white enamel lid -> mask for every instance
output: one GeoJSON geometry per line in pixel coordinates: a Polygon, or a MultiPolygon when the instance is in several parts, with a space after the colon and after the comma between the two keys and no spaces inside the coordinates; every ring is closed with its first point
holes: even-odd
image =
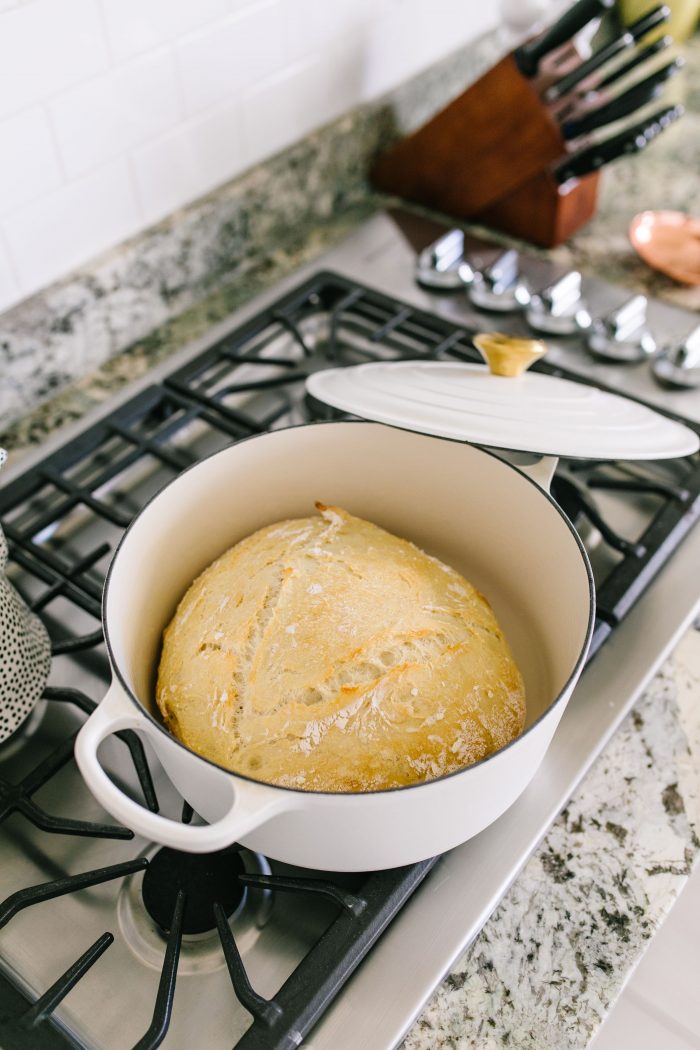
{"type": "Polygon", "coordinates": [[[694,431],[637,402],[588,385],[537,372],[527,372],[516,378],[492,375],[484,364],[411,361],[403,362],[380,362],[320,371],[306,380],[307,391],[315,398],[331,406],[360,417],[435,436],[464,440],[490,447],[585,459],[658,459],[688,456],[700,448],[700,441],[694,431]]]}

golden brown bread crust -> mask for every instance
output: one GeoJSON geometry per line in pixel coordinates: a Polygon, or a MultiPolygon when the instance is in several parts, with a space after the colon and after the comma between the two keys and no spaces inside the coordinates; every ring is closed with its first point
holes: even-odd
{"type": "Polygon", "coordinates": [[[222,766],[266,782],[303,789],[335,792],[373,790],[429,780],[470,764],[508,743],[523,730],[525,701],[523,681],[487,600],[456,572],[412,544],[342,510],[317,504],[320,516],[279,522],[262,529],[225,552],[192,583],[165,632],[157,684],[157,701],[168,728],[191,749],[222,766]]]}

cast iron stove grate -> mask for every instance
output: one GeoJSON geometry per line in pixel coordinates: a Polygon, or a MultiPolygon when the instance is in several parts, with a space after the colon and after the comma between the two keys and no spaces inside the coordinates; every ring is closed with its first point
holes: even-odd
{"type": "MultiPolygon", "coordinates": [[[[315,369],[378,359],[440,358],[479,361],[468,330],[333,274],[321,273],[97,422],[0,490],[0,516],[11,548],[11,574],[31,606],[41,614],[50,631],[55,656],[69,654],[93,664],[106,681],[109,675],[100,623],[100,599],[107,565],[120,535],[144,503],[170,479],[198,459],[234,441],[263,431],[337,415],[304,396],[304,379],[315,369]],[[67,604],[78,618],[67,627],[67,604]]],[[[597,651],[700,515],[700,458],[694,457],[669,463],[563,463],[552,489],[574,522],[593,527],[611,554],[597,588],[598,614],[591,656],[597,651]],[[641,536],[623,536],[600,514],[594,491],[630,492],[650,503],[649,520],[641,536]]],[[[430,862],[364,876],[353,893],[320,879],[238,874],[237,878],[281,892],[321,893],[338,904],[338,916],[271,1001],[258,996],[250,984],[220,901],[211,907],[235,993],[253,1018],[250,1028],[236,1045],[242,1050],[277,1050],[297,1046],[434,863],[430,862]]],[[[129,830],[50,816],[33,803],[32,793],[72,758],[73,737],[66,740],[21,784],[0,786],[0,817],[16,810],[47,832],[81,836],[131,836],[129,830]]],[[[7,1020],[6,1033],[16,1046],[30,1046],[35,1026],[50,1018],[60,1001],[110,947],[113,934],[107,930],[34,1004],[7,1020]]],[[[168,1031],[186,906],[184,890],[174,893],[162,973],[151,1025],[137,1046],[144,1049],[159,1046],[168,1031]]],[[[149,867],[147,858],[138,859],[16,890],[0,906],[0,927],[22,908],[149,867]]],[[[158,804],[141,744],[132,733],[121,736],[131,753],[146,804],[155,811],[158,804]]],[[[74,689],[51,689],[45,695],[50,704],[72,704],[88,715],[95,702],[74,689]]],[[[540,362],[538,369],[563,376],[564,372],[540,362]]]]}

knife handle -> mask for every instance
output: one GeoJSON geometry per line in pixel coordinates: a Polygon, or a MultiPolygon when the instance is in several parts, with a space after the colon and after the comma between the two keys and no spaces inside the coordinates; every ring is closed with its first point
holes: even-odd
{"type": "Polygon", "coordinates": [[[570,141],[615,121],[620,120],[657,98],[663,90],[662,84],[656,84],[641,90],[636,90],[628,92],[604,106],[589,113],[577,120],[565,123],[562,128],[562,134],[566,140],[570,141]]]}
{"type": "Polygon", "coordinates": [[[646,47],[635,53],[632,58],[604,77],[597,85],[595,90],[599,90],[604,89],[625,76],[637,66],[669,47],[673,43],[671,35],[665,35],[646,47]]]}
{"type": "Polygon", "coordinates": [[[562,127],[562,132],[566,140],[572,139],[610,123],[628,116],[636,110],[649,103],[661,93],[664,83],[679,71],[684,63],[683,57],[679,57],[605,104],[574,120],[565,122],[562,127]]]}
{"type": "Polygon", "coordinates": [[[659,5],[626,29],[616,38],[593,54],[589,59],[549,88],[545,94],[545,101],[553,102],[565,95],[574,87],[622,51],[631,47],[651,30],[670,18],[670,9],[665,5],[659,5]]]}
{"type": "Polygon", "coordinates": [[[662,24],[670,18],[671,13],[670,9],[667,5],[663,4],[657,6],[627,27],[635,42],[641,40],[648,32],[662,24]]]}
{"type": "Polygon", "coordinates": [[[573,178],[583,176],[597,170],[605,164],[625,154],[639,152],[667,127],[683,115],[684,107],[680,104],[660,109],[643,121],[610,138],[595,144],[573,155],[555,167],[553,173],[556,180],[561,184],[573,178]]]}
{"type": "Polygon", "coordinates": [[[517,48],[513,57],[520,72],[529,79],[536,75],[540,60],[548,53],[566,42],[596,16],[613,6],[614,0],[580,0],[564,13],[552,26],[536,39],[517,48]]]}
{"type": "Polygon", "coordinates": [[[566,95],[575,87],[621,51],[632,46],[634,41],[630,32],[626,31],[596,52],[585,62],[551,86],[545,93],[545,101],[554,102],[566,95]]]}

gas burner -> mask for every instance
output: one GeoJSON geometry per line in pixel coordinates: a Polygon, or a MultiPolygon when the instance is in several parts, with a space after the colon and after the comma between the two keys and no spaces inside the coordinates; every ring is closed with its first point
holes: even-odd
{"type": "Polygon", "coordinates": [[[180,973],[210,972],[225,967],[214,907],[218,906],[239,944],[250,948],[270,918],[273,904],[272,892],[267,886],[251,887],[243,880],[248,876],[270,876],[272,871],[265,857],[235,845],[224,850],[209,854],[188,854],[168,848],[149,851],[145,856],[149,865],[125,880],[119,893],[118,912],[120,927],[127,943],[136,956],[151,967],[160,971],[167,938],[170,933],[179,895],[183,896],[182,945],[179,966],[180,973]]]}
{"type": "Polygon", "coordinates": [[[184,935],[209,933],[215,928],[213,905],[219,903],[228,918],[242,906],[246,890],[237,877],[245,870],[237,851],[231,848],[210,854],[190,854],[165,847],[156,853],[144,875],[141,890],[144,905],[149,915],[164,932],[169,932],[177,895],[181,891],[186,895],[182,927],[184,935]]]}

